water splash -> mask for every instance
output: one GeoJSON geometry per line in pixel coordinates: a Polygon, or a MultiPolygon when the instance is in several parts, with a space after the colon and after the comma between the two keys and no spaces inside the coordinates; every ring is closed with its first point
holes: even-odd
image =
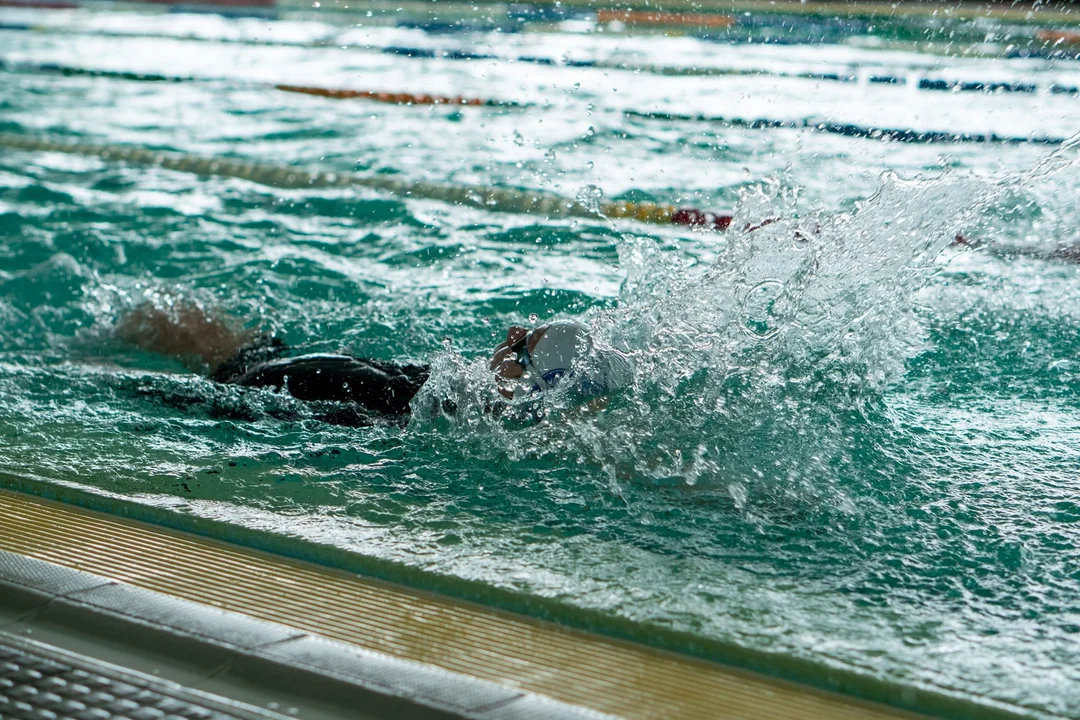
{"type": "Polygon", "coordinates": [[[1034,183],[1046,179],[1080,163],[1080,153],[1075,152],[1080,148],[1080,133],[1076,133],[1068,138],[1064,143],[1038,163],[1027,173],[1021,176],[1017,184],[1023,186],[1029,186],[1034,183]]]}
{"type": "Polygon", "coordinates": [[[631,456],[636,473],[655,479],[680,479],[688,483],[707,481],[728,486],[737,505],[751,484],[772,492],[821,493],[857,464],[851,458],[869,443],[880,420],[880,393],[902,376],[905,360],[919,350],[925,335],[916,313],[918,293],[935,271],[937,256],[951,244],[958,230],[998,193],[991,183],[958,176],[908,182],[891,175],[884,177],[879,191],[851,213],[798,219],[796,197],[765,187],[744,195],[733,226],[738,227],[718,261],[701,272],[666,274],[649,264],[633,267],[646,253],[625,253],[631,296],[611,317],[610,338],[634,348],[636,402],[618,409],[603,421],[648,428],[647,432],[607,456],[631,456]],[[760,218],[779,218],[761,225],[760,218]]]}
{"type": "Polygon", "coordinates": [[[924,334],[916,313],[918,292],[934,273],[938,257],[964,226],[999,194],[997,184],[952,174],[936,179],[905,180],[887,174],[877,192],[849,213],[800,217],[796,193],[781,191],[776,183],[744,192],[724,251],[714,263],[698,268],[661,249],[653,240],[631,239],[622,244],[619,260],[627,274],[617,308],[591,318],[598,352],[620,352],[633,363],[633,381],[613,398],[603,413],[573,409],[571,397],[547,396],[542,420],[523,433],[515,423],[516,414],[490,411],[501,403],[485,361],[469,362],[449,348],[436,360],[433,376],[415,403],[415,429],[443,422],[451,436],[478,454],[512,459],[531,456],[586,466],[615,483],[641,479],[692,484],[706,482],[727,486],[736,504],[745,503],[747,485],[827,487],[860,441],[883,390],[902,375],[905,360],[920,349],[924,334]]]}

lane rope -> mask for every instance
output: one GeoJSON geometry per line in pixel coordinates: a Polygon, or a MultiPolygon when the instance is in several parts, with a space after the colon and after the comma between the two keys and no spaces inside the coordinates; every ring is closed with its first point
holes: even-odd
{"type": "Polygon", "coordinates": [[[344,173],[323,172],[294,167],[269,165],[244,160],[156,151],[140,147],[93,144],[0,132],[0,147],[31,152],[54,152],[100,158],[112,162],[122,162],[194,174],[238,178],[277,188],[296,189],[361,187],[402,197],[438,201],[492,211],[542,215],[552,218],[627,219],[650,224],[672,224],[711,230],[727,230],[732,220],[730,215],[649,202],[607,201],[592,206],[552,194],[481,186],[454,186],[344,173]]]}
{"type": "Polygon", "coordinates": [[[731,28],[737,23],[733,16],[705,13],[694,13],[629,10],[606,10],[600,9],[595,12],[597,23],[604,23],[620,22],[627,25],[666,26],[683,26],[713,28],[731,28]]]}
{"type": "Polygon", "coordinates": [[[1036,38],[1044,42],[1051,43],[1055,45],[1080,46],[1080,32],[1071,31],[1049,30],[1041,30],[1036,33],[1036,38]]]}
{"type": "MultiPolygon", "coordinates": [[[[849,71],[825,72],[787,72],[782,70],[737,68],[667,66],[654,64],[633,65],[623,62],[524,55],[514,56],[493,54],[462,49],[438,49],[402,46],[353,46],[356,51],[391,54],[420,59],[463,60],[490,60],[554,66],[591,68],[676,77],[773,77],[855,84],[862,80],[859,74],[849,71]]],[[[1021,93],[1033,94],[1043,91],[1056,95],[1080,95],[1080,85],[1053,82],[1047,85],[1017,81],[967,81],[889,74],[874,74],[866,77],[865,82],[870,85],[913,86],[918,90],[961,93],[974,92],[988,94],[1021,93]]],[[[21,24],[0,24],[0,30],[27,31],[63,34],[84,34],[102,37],[183,40],[259,46],[318,47],[345,44],[332,35],[307,43],[298,43],[247,39],[207,38],[151,33],[113,32],[21,24]]],[[[1041,57],[1042,50],[1024,50],[1022,57],[1041,57]]]]}
{"type": "MultiPolygon", "coordinates": [[[[542,56],[510,56],[459,49],[438,49],[402,46],[387,46],[380,48],[368,48],[382,53],[420,59],[463,60],[493,60],[554,66],[591,68],[678,77],[758,77],[762,76],[853,84],[860,83],[860,74],[852,72],[790,72],[766,69],[670,66],[653,64],[631,65],[624,62],[593,60],[556,59],[542,56]]],[[[872,74],[865,77],[867,84],[891,85],[899,87],[911,85],[921,91],[972,92],[987,94],[1018,93],[1033,94],[1039,92],[1040,86],[1030,82],[984,81],[965,81],[928,77],[911,77],[886,74],[872,74]]],[[[1052,94],[1080,94],[1080,86],[1053,83],[1041,87],[1052,94]]]]}
{"type": "MultiPolygon", "coordinates": [[[[1005,136],[981,133],[958,133],[946,131],[921,131],[906,129],[869,127],[810,119],[792,120],[728,118],[716,116],[682,114],[654,111],[624,110],[626,116],[654,120],[702,122],[752,129],[802,129],[857,138],[894,142],[922,144],[1028,144],[1061,145],[1065,138],[1042,136],[1005,136]]],[[[432,105],[523,108],[529,105],[510,101],[497,101],[423,94],[352,90],[279,84],[270,86],[280,91],[334,99],[361,99],[397,105],[432,105]]],[[[87,69],[48,63],[14,63],[0,58],[0,71],[53,73],[69,76],[99,77],[144,82],[226,82],[222,79],[169,76],[159,74],[87,69]]]]}
{"type": "MultiPolygon", "coordinates": [[[[252,87],[269,87],[281,91],[341,100],[360,99],[399,105],[444,105],[486,107],[524,107],[520,102],[489,100],[456,96],[447,96],[402,92],[367,91],[281,84],[271,84],[251,82],[252,87]]],[[[225,78],[204,78],[185,76],[172,76],[150,73],[104,70],[68,66],[52,63],[35,63],[13,62],[0,58],[0,70],[15,73],[31,72],[63,75],[67,77],[90,77],[116,79],[139,82],[187,83],[202,82],[244,82],[225,78]]]]}
{"type": "MultiPolygon", "coordinates": [[[[238,178],[273,187],[291,189],[361,187],[408,198],[426,199],[509,213],[542,214],[552,218],[627,219],[659,225],[670,224],[723,232],[731,227],[733,215],[708,212],[695,208],[645,202],[612,201],[600,203],[595,209],[576,201],[549,194],[509,189],[494,189],[481,186],[449,186],[423,182],[411,182],[379,177],[368,177],[347,173],[330,173],[283,166],[275,166],[233,159],[160,152],[132,146],[97,145],[0,132],[0,147],[30,152],[55,152],[101,158],[106,161],[121,162],[195,174],[238,178]]],[[[1080,249],[1071,246],[1047,251],[1009,248],[1007,252],[1045,260],[1080,262],[1080,249]]],[[[957,234],[953,243],[958,246],[982,247],[983,243],[957,234]]],[[[777,218],[769,218],[755,225],[748,225],[744,229],[750,232],[775,222],[777,218]]]]}
{"type": "Polygon", "coordinates": [[[392,104],[407,105],[453,105],[499,107],[518,106],[518,103],[486,100],[456,96],[452,97],[422,94],[347,90],[287,85],[274,85],[275,89],[287,92],[304,94],[335,99],[364,99],[392,104]]]}
{"type": "MultiPolygon", "coordinates": [[[[670,113],[666,112],[625,110],[625,116],[652,120],[702,122],[752,129],[802,129],[857,138],[893,142],[921,144],[1028,144],[1061,145],[1065,138],[1044,136],[1005,136],[981,133],[958,133],[946,131],[922,131],[907,129],[871,127],[809,119],[781,120],[762,118],[752,119],[670,113]]],[[[278,84],[269,86],[281,91],[334,99],[361,99],[397,105],[433,105],[491,107],[528,107],[520,103],[423,94],[352,90],[278,84]]],[[[16,63],[0,58],[0,71],[53,73],[69,76],[100,77],[145,82],[224,82],[220,79],[170,76],[148,73],[87,69],[48,63],[16,63]]]]}
{"type": "Polygon", "coordinates": [[[1004,136],[993,133],[957,133],[945,131],[925,131],[869,127],[809,119],[792,120],[727,118],[715,116],[680,114],[626,110],[624,116],[653,120],[697,122],[726,125],[730,127],[754,129],[802,129],[850,137],[892,142],[923,144],[952,143],[1021,144],[1062,145],[1066,138],[1046,136],[1004,136]]]}

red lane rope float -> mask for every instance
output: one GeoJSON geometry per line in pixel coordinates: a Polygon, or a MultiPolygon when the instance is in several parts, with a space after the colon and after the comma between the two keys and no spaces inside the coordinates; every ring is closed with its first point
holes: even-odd
{"type": "MultiPolygon", "coordinates": [[[[654,224],[671,224],[717,231],[726,231],[734,220],[731,215],[703,211],[697,208],[652,203],[648,202],[636,203],[620,201],[609,201],[600,205],[599,214],[609,218],[627,218],[654,224]]],[[[751,230],[757,228],[746,228],[751,230]]]]}
{"type": "Polygon", "coordinates": [[[716,28],[729,28],[735,25],[736,19],[730,16],[702,13],[663,12],[623,10],[598,10],[596,13],[597,21],[602,23],[621,22],[631,25],[674,25],[716,28]]]}
{"type": "MultiPolygon", "coordinates": [[[[522,104],[511,101],[502,101],[401,92],[397,93],[326,88],[321,87],[278,84],[272,86],[277,90],[335,99],[362,99],[398,105],[436,105],[502,107],[526,107],[522,104]]],[[[67,76],[86,76],[148,82],[196,82],[212,80],[212,78],[202,78],[138,73],[122,71],[99,70],[52,64],[10,62],[0,57],[0,69],[17,72],[26,71],[61,74],[67,76]]],[[[9,0],[0,0],[1,6],[9,0]]]]}
{"type": "Polygon", "coordinates": [[[423,94],[350,90],[278,84],[275,88],[282,91],[336,99],[364,99],[391,104],[408,105],[448,105],[471,106],[506,106],[514,104],[509,103],[457,96],[453,97],[423,94]]]}
{"type": "Polygon", "coordinates": [[[1055,31],[1049,30],[1040,30],[1035,35],[1038,40],[1057,44],[1074,45],[1080,45],[1080,32],[1055,31]]]}
{"type": "Polygon", "coordinates": [[[696,208],[679,208],[671,214],[671,224],[699,227],[721,231],[727,230],[730,226],[733,219],[732,215],[710,213],[702,211],[696,208]]]}

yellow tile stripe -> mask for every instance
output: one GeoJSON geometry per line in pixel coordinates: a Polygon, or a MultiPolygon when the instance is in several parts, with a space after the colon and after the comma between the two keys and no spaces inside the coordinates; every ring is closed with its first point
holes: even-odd
{"type": "Polygon", "coordinates": [[[282,624],[375,651],[541,694],[561,701],[628,718],[715,718],[719,720],[773,717],[843,720],[881,720],[916,716],[706,662],[487,609],[475,605],[341,573],[311,565],[7,491],[0,491],[0,549],[124,582],[161,593],[282,624]]]}

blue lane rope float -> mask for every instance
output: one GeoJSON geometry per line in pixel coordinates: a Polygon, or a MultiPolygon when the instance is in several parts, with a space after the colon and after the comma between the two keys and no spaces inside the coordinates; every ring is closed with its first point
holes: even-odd
{"type": "Polygon", "coordinates": [[[792,120],[727,118],[715,116],[680,114],[626,110],[625,116],[654,120],[697,122],[726,125],[730,127],[754,129],[802,129],[857,138],[906,143],[924,144],[953,143],[1062,145],[1066,138],[1046,136],[1004,136],[993,133],[960,133],[944,131],[921,131],[909,129],[897,129],[870,127],[808,119],[792,120]]]}
{"type": "Polygon", "coordinates": [[[492,211],[543,215],[552,218],[628,219],[651,224],[671,224],[713,230],[726,230],[732,222],[732,215],[708,212],[693,208],[647,202],[610,201],[588,205],[553,194],[480,186],[453,186],[344,173],[323,172],[294,167],[269,165],[244,160],[163,152],[132,146],[101,145],[0,132],[0,147],[31,152],[53,152],[94,157],[113,162],[122,162],[195,174],[238,178],[277,188],[295,189],[360,187],[408,198],[433,200],[492,211]]]}
{"type": "MultiPolygon", "coordinates": [[[[398,105],[444,105],[490,107],[524,107],[519,102],[490,100],[457,96],[446,96],[417,93],[354,90],[282,84],[251,83],[255,86],[272,88],[281,91],[335,99],[361,99],[398,105]]],[[[51,63],[15,63],[0,58],[0,71],[15,72],[31,72],[57,74],[69,77],[76,76],[116,79],[139,82],[152,82],[175,83],[224,81],[222,79],[175,76],[127,71],[117,71],[82,68],[51,63]]]]}
{"type": "Polygon", "coordinates": [[[197,81],[197,78],[175,77],[152,73],[145,73],[130,71],[115,71],[80,68],[50,63],[37,63],[15,62],[0,58],[0,71],[12,73],[24,73],[28,72],[69,76],[76,76],[97,77],[147,82],[188,82],[197,81]]]}

